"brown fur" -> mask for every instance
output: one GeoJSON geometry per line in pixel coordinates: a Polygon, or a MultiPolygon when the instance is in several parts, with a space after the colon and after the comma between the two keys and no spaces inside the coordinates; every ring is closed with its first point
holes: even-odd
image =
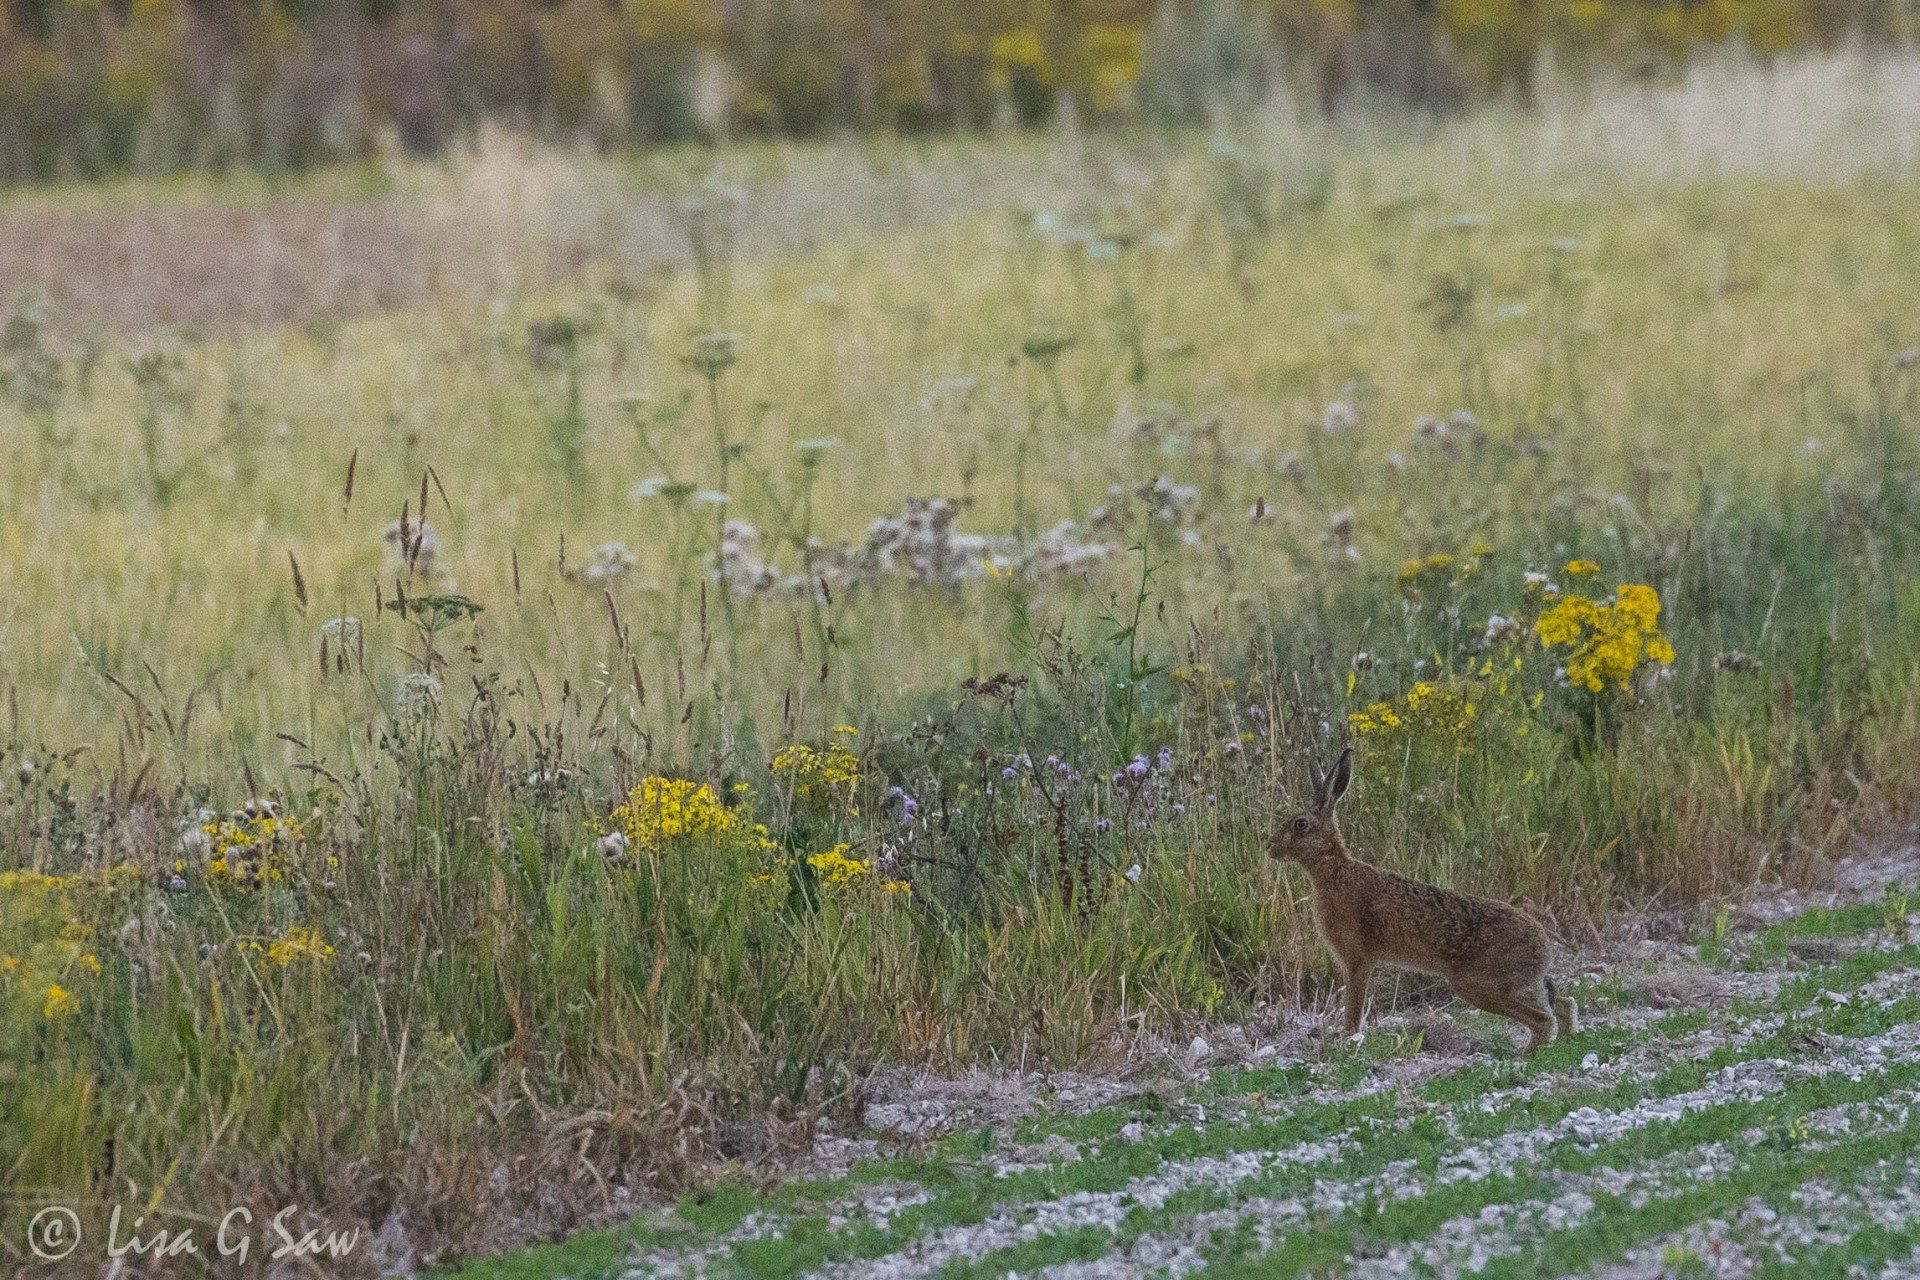
{"type": "Polygon", "coordinates": [[[1317,774],[1313,807],[1285,818],[1270,853],[1274,859],[1297,862],[1311,879],[1314,920],[1320,934],[1341,969],[1346,992],[1346,1031],[1358,1032],[1373,968],[1382,962],[1445,977],[1457,995],[1480,1008],[1518,1021],[1530,1031],[1529,1053],[1577,1029],[1577,1011],[1571,997],[1558,997],[1547,973],[1549,950],[1546,934],[1538,923],[1516,906],[1424,884],[1354,859],[1341,832],[1335,808],[1351,777],[1351,753],[1347,751],[1330,774],[1317,774]]]}

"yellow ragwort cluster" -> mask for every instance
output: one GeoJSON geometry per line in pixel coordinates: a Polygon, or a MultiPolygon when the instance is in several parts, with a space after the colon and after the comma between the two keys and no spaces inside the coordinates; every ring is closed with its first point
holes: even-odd
{"type": "Polygon", "coordinates": [[[847,741],[857,732],[852,726],[841,725],[834,728],[834,738],[820,748],[805,744],[792,744],[777,751],[770,764],[771,773],[789,782],[796,800],[807,806],[825,808],[842,801],[850,802],[860,777],[860,758],[847,741]]]}
{"type": "Polygon", "coordinates": [[[875,875],[873,864],[870,860],[859,859],[849,856],[850,845],[843,842],[824,852],[809,856],[807,861],[823,886],[829,890],[857,888],[872,885],[886,892],[907,892],[911,888],[907,882],[882,878],[875,875]]]}
{"type": "Polygon", "coordinates": [[[1477,714],[1477,705],[1468,692],[1447,684],[1419,680],[1399,699],[1374,702],[1348,716],[1349,729],[1357,736],[1386,734],[1401,730],[1433,737],[1463,740],[1473,727],[1477,714]]]}
{"type": "Polygon", "coordinates": [[[656,852],[664,845],[684,837],[724,834],[743,822],[742,814],[727,805],[706,783],[654,775],[646,777],[630,790],[626,802],[613,810],[608,819],[609,829],[624,834],[636,852],[656,852]]]}
{"type": "Polygon", "coordinates": [[[125,877],[121,867],[90,877],[78,875],[54,876],[31,870],[0,871],[0,1010],[18,1000],[50,1022],[62,1019],[77,1011],[80,986],[101,973],[102,965],[92,950],[93,928],[76,918],[72,890],[87,884],[108,886],[125,877]]]}
{"type": "Polygon", "coordinates": [[[1462,557],[1448,552],[1437,552],[1404,560],[1397,571],[1396,580],[1403,589],[1414,592],[1423,584],[1476,577],[1483,569],[1486,562],[1496,551],[1490,543],[1475,543],[1462,557]]]}
{"type": "Polygon", "coordinates": [[[1664,665],[1674,662],[1674,648],[1657,626],[1662,603],[1653,587],[1640,584],[1623,584],[1610,603],[1572,594],[1562,596],[1535,624],[1535,633],[1544,647],[1570,649],[1563,668],[1570,686],[1598,694],[1611,685],[1625,692],[1637,670],[1649,661],[1664,665]]]}
{"type": "Polygon", "coordinates": [[[209,840],[206,872],[213,883],[250,890],[283,880],[290,851],[306,834],[297,820],[265,813],[207,822],[200,828],[209,840]]]}
{"type": "Polygon", "coordinates": [[[326,942],[317,929],[304,925],[297,925],[291,927],[278,937],[263,944],[257,941],[247,940],[239,944],[242,948],[265,956],[270,963],[282,969],[301,959],[323,962],[335,955],[334,948],[326,942]]]}

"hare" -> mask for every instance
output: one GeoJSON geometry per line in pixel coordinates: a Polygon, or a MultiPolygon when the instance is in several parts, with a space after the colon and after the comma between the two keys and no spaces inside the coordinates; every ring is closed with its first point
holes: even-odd
{"type": "Polygon", "coordinates": [[[1374,965],[1384,962],[1447,978],[1456,994],[1480,1008],[1521,1022],[1530,1031],[1529,1053],[1578,1028],[1577,1008],[1571,996],[1559,996],[1548,974],[1548,940],[1542,927],[1516,906],[1423,884],[1354,859],[1343,837],[1334,808],[1351,783],[1353,752],[1348,748],[1328,775],[1316,769],[1312,809],[1288,817],[1269,851],[1274,859],[1299,863],[1311,879],[1313,914],[1319,933],[1341,968],[1346,992],[1345,1023],[1348,1035],[1358,1032],[1374,965]]]}

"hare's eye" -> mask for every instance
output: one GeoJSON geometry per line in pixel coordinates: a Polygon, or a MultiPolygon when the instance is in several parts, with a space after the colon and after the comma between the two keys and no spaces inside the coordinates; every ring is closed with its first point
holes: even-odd
{"type": "Polygon", "coordinates": [[[1310,821],[1304,816],[1299,816],[1294,819],[1291,825],[1295,834],[1304,835],[1310,830],[1310,821]]]}

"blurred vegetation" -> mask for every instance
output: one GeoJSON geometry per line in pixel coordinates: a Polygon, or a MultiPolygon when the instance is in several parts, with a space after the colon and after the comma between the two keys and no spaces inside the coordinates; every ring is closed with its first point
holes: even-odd
{"type": "Polygon", "coordinates": [[[0,5],[0,181],[254,165],[277,171],[400,149],[430,153],[489,119],[604,148],[747,134],[805,136],[845,129],[914,132],[1033,125],[1067,114],[1086,122],[1202,123],[1223,110],[1281,98],[1316,111],[1377,97],[1444,111],[1480,95],[1531,97],[1540,67],[1621,69],[1658,77],[1702,45],[1737,44],[1761,55],[1849,41],[1908,42],[1915,32],[1915,0],[1154,0],[991,0],[960,6],[901,0],[233,0],[5,0],[0,5]]]}

